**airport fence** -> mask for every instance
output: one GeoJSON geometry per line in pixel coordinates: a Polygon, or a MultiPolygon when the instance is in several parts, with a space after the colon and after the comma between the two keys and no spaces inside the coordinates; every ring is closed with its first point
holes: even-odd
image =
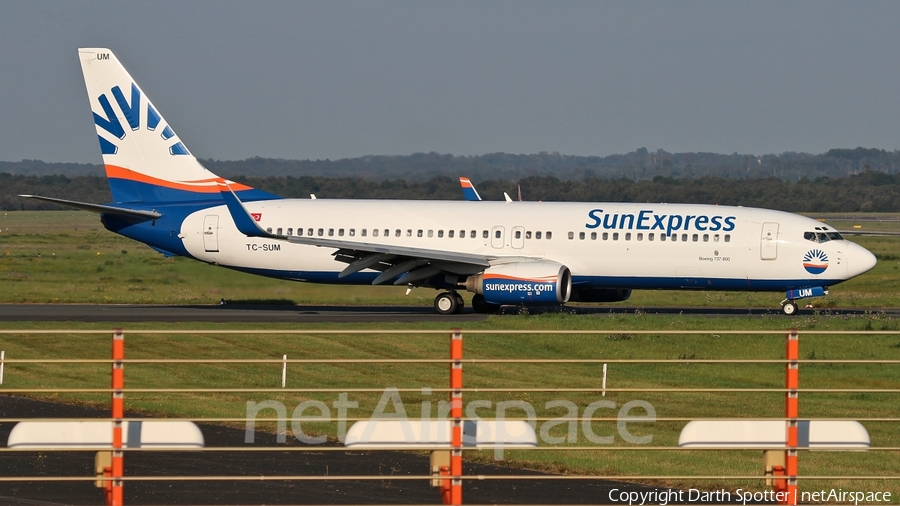
{"type": "Polygon", "coordinates": [[[97,403],[102,397],[112,401],[109,418],[47,418],[0,416],[0,424],[25,423],[0,454],[95,452],[94,475],[0,474],[0,483],[93,482],[104,490],[107,504],[123,505],[128,482],[203,482],[213,489],[216,482],[385,482],[381,468],[365,474],[334,474],[334,468],[306,474],[126,474],[125,463],[133,452],[329,454],[392,451],[429,452],[420,474],[408,469],[390,474],[390,482],[427,482],[437,489],[433,497],[445,504],[462,504],[466,482],[610,481],[609,494],[596,500],[603,504],[730,503],[773,501],[783,504],[818,502],[896,503],[900,474],[899,359],[878,357],[881,349],[900,349],[900,331],[584,330],[222,330],[128,330],[128,341],[138,344],[134,359],[125,356],[126,331],[112,330],[112,357],[101,358],[86,344],[109,338],[110,330],[0,330],[0,343],[20,345],[18,355],[29,355],[27,342],[65,337],[86,356],[20,358],[0,350],[0,394],[97,403]],[[208,446],[184,436],[152,436],[150,428],[157,422],[244,426],[244,445],[208,446]],[[165,412],[203,411],[201,416],[125,416],[126,401],[145,413],[156,400],[165,412]],[[464,473],[463,456],[477,463],[508,459],[505,472],[464,473]],[[272,354],[271,350],[304,340],[313,341],[302,359],[272,354]],[[685,338],[702,347],[704,353],[672,353],[685,338]],[[252,445],[257,430],[276,435],[276,445],[252,445]],[[86,435],[85,423],[103,422],[103,438],[86,435]],[[815,340],[815,349],[800,355],[801,338],[815,340]],[[324,341],[337,343],[326,356],[314,356],[324,341]],[[438,357],[440,341],[449,337],[450,354],[438,357]],[[235,407],[243,410],[240,416],[214,416],[235,407]],[[34,422],[70,425],[42,426],[31,432],[25,429],[34,422]],[[107,378],[111,387],[87,386],[107,378]],[[143,425],[145,444],[134,443],[143,425]],[[829,339],[842,339],[840,347],[828,347],[829,339]],[[644,349],[656,358],[636,358],[644,349]],[[251,386],[217,386],[240,381],[251,386]],[[812,471],[800,472],[804,459],[812,471]],[[288,415],[290,401],[300,401],[288,415]],[[712,358],[718,353],[739,358],[712,358]]]}

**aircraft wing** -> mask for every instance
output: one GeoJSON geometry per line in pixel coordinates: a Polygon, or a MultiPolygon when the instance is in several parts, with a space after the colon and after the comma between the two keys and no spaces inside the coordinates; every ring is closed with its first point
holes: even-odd
{"type": "Polygon", "coordinates": [[[382,271],[372,284],[382,284],[399,277],[393,284],[425,284],[432,278],[443,272],[458,275],[466,275],[479,273],[492,264],[485,255],[384,244],[380,244],[307,236],[287,236],[274,234],[263,229],[246,210],[240,201],[227,185],[223,185],[221,193],[239,231],[250,237],[259,237],[282,240],[292,243],[310,245],[337,249],[334,255],[336,260],[350,264],[339,274],[341,278],[365,269],[370,269],[382,271]]]}

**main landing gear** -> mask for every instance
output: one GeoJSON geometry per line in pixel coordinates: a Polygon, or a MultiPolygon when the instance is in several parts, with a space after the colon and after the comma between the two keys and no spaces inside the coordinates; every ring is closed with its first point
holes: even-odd
{"type": "Polygon", "coordinates": [[[434,307],[439,314],[447,315],[460,313],[464,306],[464,301],[461,295],[455,292],[443,292],[436,297],[434,303],[434,307]]]}

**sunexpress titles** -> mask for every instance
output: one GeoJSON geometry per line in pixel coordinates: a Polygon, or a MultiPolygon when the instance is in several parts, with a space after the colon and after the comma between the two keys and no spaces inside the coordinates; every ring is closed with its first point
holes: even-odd
{"type": "Polygon", "coordinates": [[[589,229],[596,229],[601,227],[608,230],[641,230],[652,231],[657,230],[665,232],[666,236],[670,236],[673,232],[693,230],[715,232],[719,231],[726,232],[734,231],[736,216],[722,216],[666,214],[657,214],[650,210],[642,210],[635,214],[624,213],[609,214],[600,209],[594,209],[588,212],[589,221],[584,225],[589,229]]]}

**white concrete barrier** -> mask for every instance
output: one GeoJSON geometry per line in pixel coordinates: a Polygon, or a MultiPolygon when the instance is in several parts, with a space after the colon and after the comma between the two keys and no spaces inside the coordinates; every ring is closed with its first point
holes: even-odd
{"type": "MultiPolygon", "coordinates": [[[[344,446],[362,449],[376,449],[390,447],[400,447],[412,449],[438,446],[451,444],[451,421],[421,420],[378,420],[360,421],[353,424],[346,434],[344,446]]],[[[533,428],[526,421],[499,421],[479,420],[463,422],[463,447],[489,449],[497,448],[510,449],[532,448],[537,446],[537,438],[533,428]]]]}
{"type": "MultiPolygon", "coordinates": [[[[16,424],[10,433],[7,444],[9,448],[41,450],[50,448],[73,447],[110,450],[112,443],[113,421],[85,421],[69,422],[47,421],[24,421],[16,424]]],[[[127,421],[123,423],[123,448],[183,449],[190,448],[200,448],[204,446],[204,438],[199,428],[195,423],[186,421],[127,421]]]]}
{"type": "MultiPolygon", "coordinates": [[[[696,448],[713,447],[757,448],[780,446],[786,446],[786,421],[691,421],[683,429],[679,438],[679,446],[696,448]]],[[[799,420],[798,425],[798,447],[822,450],[865,449],[870,447],[870,438],[864,426],[857,421],[807,421],[799,420]]]]}

